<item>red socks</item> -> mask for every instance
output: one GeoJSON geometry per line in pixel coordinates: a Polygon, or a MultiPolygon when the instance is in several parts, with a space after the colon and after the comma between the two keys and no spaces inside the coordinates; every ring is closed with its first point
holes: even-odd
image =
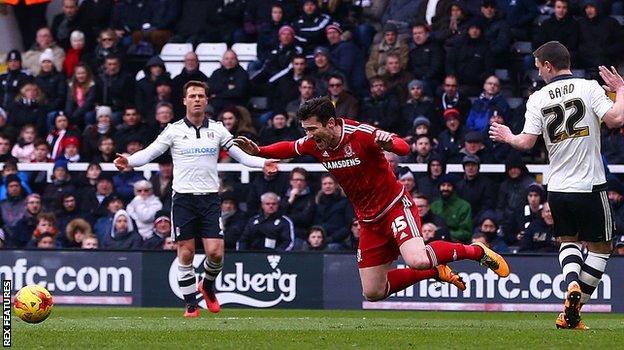
{"type": "Polygon", "coordinates": [[[396,292],[404,289],[414,284],[419,281],[430,278],[433,278],[437,276],[437,270],[433,268],[425,270],[417,270],[410,268],[403,268],[399,269],[390,270],[387,275],[388,283],[388,287],[386,293],[386,297],[396,292]]]}
{"type": "Polygon", "coordinates": [[[466,259],[478,261],[481,259],[484,253],[481,247],[470,245],[466,245],[459,243],[454,243],[443,241],[434,241],[425,246],[427,255],[431,262],[432,266],[435,266],[446,263],[466,259]]]}

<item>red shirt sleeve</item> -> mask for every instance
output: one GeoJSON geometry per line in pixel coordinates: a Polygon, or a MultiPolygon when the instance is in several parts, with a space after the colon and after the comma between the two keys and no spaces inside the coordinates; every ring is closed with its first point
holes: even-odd
{"type": "Polygon", "coordinates": [[[396,135],[392,135],[392,143],[393,145],[392,152],[400,156],[404,156],[408,154],[410,152],[410,148],[406,141],[396,135]]]}
{"type": "Polygon", "coordinates": [[[266,158],[285,159],[293,158],[297,156],[295,148],[295,143],[298,141],[282,141],[270,145],[259,147],[259,151],[258,156],[266,158]]]}

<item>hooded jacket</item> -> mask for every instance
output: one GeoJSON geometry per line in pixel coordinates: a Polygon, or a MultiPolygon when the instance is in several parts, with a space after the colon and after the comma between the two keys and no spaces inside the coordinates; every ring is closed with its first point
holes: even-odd
{"type": "Polygon", "coordinates": [[[622,30],[620,25],[615,19],[604,15],[601,4],[593,0],[584,3],[584,8],[588,5],[593,5],[597,11],[597,15],[592,20],[584,16],[579,20],[580,35],[579,44],[579,55],[584,66],[594,68],[599,65],[611,65],[615,59],[619,59],[624,49],[624,42],[622,39],[622,30]]]}
{"type": "Polygon", "coordinates": [[[458,242],[469,243],[471,238],[472,226],[472,214],[470,204],[466,201],[460,198],[454,191],[449,198],[440,198],[430,204],[430,209],[434,214],[438,215],[444,219],[449,230],[451,239],[458,242]]]}
{"type": "Polygon", "coordinates": [[[158,78],[170,78],[170,76],[166,69],[164,62],[157,54],[148,60],[144,67],[145,77],[140,80],[136,83],[135,100],[137,107],[144,117],[146,116],[150,105],[155,106],[157,97],[156,90],[156,80],[151,78],[150,67],[155,66],[160,66],[163,72],[158,78]]]}
{"type": "Polygon", "coordinates": [[[118,250],[131,250],[140,248],[142,241],[141,236],[137,233],[132,219],[128,213],[124,210],[120,208],[113,217],[112,224],[110,228],[110,233],[105,238],[103,244],[103,249],[118,250]],[[128,227],[126,232],[118,232],[115,228],[115,224],[121,215],[127,217],[128,227]]]}

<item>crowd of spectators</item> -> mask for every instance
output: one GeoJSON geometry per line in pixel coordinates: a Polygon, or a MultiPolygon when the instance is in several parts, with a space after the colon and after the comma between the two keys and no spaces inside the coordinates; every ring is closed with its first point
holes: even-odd
{"type": "MultiPolygon", "coordinates": [[[[0,162],[4,163],[0,185],[0,247],[23,248],[142,249],[176,249],[170,234],[172,163],[169,155],[158,158],[159,171],[146,180],[141,171],[103,172],[100,163],[112,162],[116,153],[134,153],[150,144],[168,124],[184,117],[182,86],[190,80],[205,81],[209,87],[208,117],[221,121],[234,136],[243,135],[263,145],[304,136],[295,115],[300,103],[316,96],[328,95],[335,104],[337,115],[355,119],[398,134],[411,145],[409,156],[386,155],[401,183],[414,195],[426,241],[441,239],[463,242],[483,241],[499,252],[552,252],[558,249],[552,234],[553,221],[542,184],[529,173],[524,163],[545,163],[543,146],[529,153],[519,153],[486,137],[491,122],[509,125],[517,133],[524,123],[524,103],[509,106],[510,97],[525,99],[541,85],[533,73],[532,55],[515,52],[514,42],[531,42],[534,47],[551,40],[562,41],[571,52],[573,69],[582,69],[587,78],[597,78],[597,65],[617,65],[624,52],[621,24],[609,14],[623,15],[622,1],[510,0],[318,0],[247,1],[197,0],[62,0],[62,11],[46,24],[44,4],[15,8],[25,50],[11,50],[6,56],[7,71],[0,76],[0,162]],[[186,53],[182,72],[172,77],[158,52],[166,43],[257,42],[257,59],[242,67],[234,50],[226,50],[219,68],[208,76],[200,70],[200,60],[194,52],[186,53]],[[49,162],[54,164],[50,180],[45,171],[18,171],[17,163],[49,162]],[[504,175],[481,174],[480,165],[505,164],[504,175]],[[398,163],[426,163],[426,173],[414,173],[398,163]],[[85,173],[68,172],[68,163],[90,163],[85,173]],[[462,164],[464,173],[447,174],[446,164],[462,164]],[[252,96],[265,98],[263,107],[250,103],[252,96]],[[134,78],[140,69],[144,73],[139,81],[134,78]]],[[[361,228],[343,191],[330,174],[312,174],[298,167],[289,174],[258,174],[245,186],[236,174],[222,173],[222,217],[226,249],[337,251],[355,251],[361,228]]],[[[602,130],[602,149],[607,164],[624,163],[624,140],[621,130],[602,130]]],[[[617,230],[624,234],[624,185],[610,174],[608,184],[617,230]]],[[[292,161],[302,163],[313,161],[306,156],[292,161]]],[[[224,151],[219,161],[233,162],[224,151]]]]}

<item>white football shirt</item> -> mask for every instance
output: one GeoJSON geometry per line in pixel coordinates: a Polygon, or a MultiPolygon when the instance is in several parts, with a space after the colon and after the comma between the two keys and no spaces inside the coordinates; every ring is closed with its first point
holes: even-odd
{"type": "MultiPolygon", "coordinates": [[[[183,119],[168,125],[161,133],[154,142],[144,149],[128,157],[129,165],[133,167],[142,166],[163,153],[170,148],[173,161],[173,177],[172,188],[177,193],[213,193],[218,192],[219,186],[217,167],[219,152],[222,147],[229,151],[233,144],[233,137],[221,122],[205,119],[201,127],[197,128],[189,122],[187,118],[183,119]]],[[[262,167],[263,159],[252,165],[262,167]]],[[[256,157],[248,157],[255,160],[256,157]]]]}
{"type": "Polygon", "coordinates": [[[549,171],[545,179],[549,191],[560,192],[591,192],[594,185],[600,185],[606,182],[604,167],[600,149],[601,145],[600,134],[600,124],[605,113],[612,107],[613,103],[606,95],[604,89],[594,80],[590,80],[575,78],[571,75],[563,75],[556,78],[538,91],[531,95],[528,101],[523,132],[528,134],[543,135],[550,160],[549,171]]]}

